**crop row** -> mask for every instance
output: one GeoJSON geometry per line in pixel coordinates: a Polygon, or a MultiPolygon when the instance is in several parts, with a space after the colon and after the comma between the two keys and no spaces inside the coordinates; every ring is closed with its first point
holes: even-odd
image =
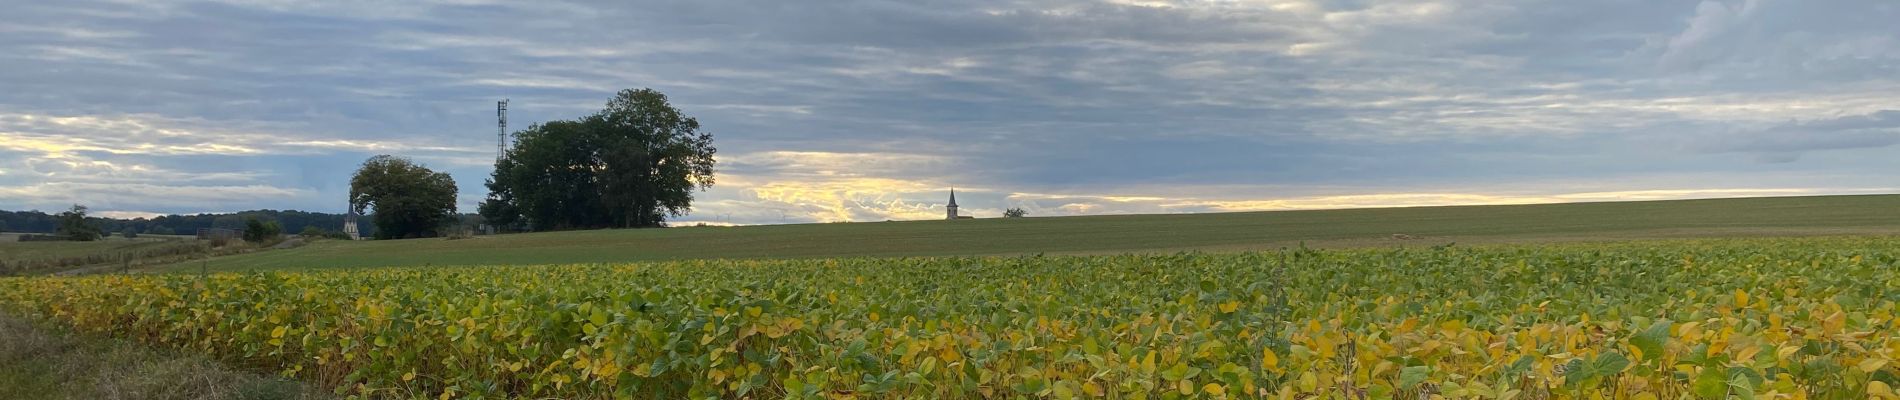
{"type": "Polygon", "coordinates": [[[331,272],[0,279],[0,309],[153,344],[205,352],[242,366],[279,372],[365,398],[1006,398],[1010,397],[1171,398],[1686,398],[1891,398],[1900,368],[1895,316],[1900,252],[1878,239],[1761,239],[1618,244],[1079,257],[688,261],[649,264],[385,269],[331,272]]]}

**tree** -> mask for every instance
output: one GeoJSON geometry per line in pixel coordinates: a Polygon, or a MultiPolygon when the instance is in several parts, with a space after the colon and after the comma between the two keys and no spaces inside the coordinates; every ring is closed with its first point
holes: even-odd
{"type": "Polygon", "coordinates": [[[487,184],[491,194],[479,209],[486,221],[505,230],[551,230],[664,226],[666,218],[680,216],[689,211],[694,191],[707,189],[714,183],[712,135],[699,131],[699,123],[670,105],[663,94],[650,89],[620,91],[599,113],[574,121],[549,121],[516,133],[515,145],[497,165],[487,184]]]}
{"type": "Polygon", "coordinates": [[[137,229],[132,227],[128,226],[121,231],[121,236],[127,239],[133,239],[137,238],[138,234],[137,229]]]}
{"type": "Polygon", "coordinates": [[[103,234],[101,229],[87,221],[88,207],[76,204],[68,211],[58,214],[59,226],[57,233],[74,241],[91,241],[98,240],[103,234]]]}
{"type": "Polygon", "coordinates": [[[244,228],[245,219],[237,214],[229,214],[215,217],[209,227],[217,229],[229,229],[236,230],[244,228]]]}
{"type": "Polygon", "coordinates": [[[260,243],[276,239],[282,234],[283,230],[280,224],[274,221],[266,221],[255,218],[250,218],[246,220],[243,238],[246,242],[260,243]]]}
{"type": "Polygon", "coordinates": [[[430,237],[439,235],[439,230],[454,218],[457,188],[453,180],[448,174],[431,170],[406,158],[387,155],[380,155],[367,159],[351,180],[350,206],[353,212],[362,213],[367,210],[374,210],[370,218],[376,226],[375,237],[379,239],[430,237]]]}
{"type": "Polygon", "coordinates": [[[1021,218],[1027,216],[1027,211],[1021,208],[1012,207],[1007,209],[1004,214],[1005,217],[1010,218],[1021,218]]]}
{"type": "Polygon", "coordinates": [[[146,234],[165,235],[175,235],[176,231],[172,228],[162,225],[154,225],[147,228],[145,232],[146,234]]]}

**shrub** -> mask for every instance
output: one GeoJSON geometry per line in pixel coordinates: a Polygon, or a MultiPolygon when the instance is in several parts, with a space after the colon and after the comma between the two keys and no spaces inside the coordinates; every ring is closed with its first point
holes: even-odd
{"type": "Polygon", "coordinates": [[[248,242],[259,243],[276,239],[282,235],[282,228],[276,221],[263,221],[253,218],[246,220],[246,228],[243,235],[243,239],[248,242]]]}
{"type": "Polygon", "coordinates": [[[103,236],[102,230],[86,220],[88,208],[82,205],[74,204],[70,210],[57,215],[59,223],[58,234],[74,241],[94,241],[103,236]]]}
{"type": "Polygon", "coordinates": [[[326,230],[313,225],[308,225],[300,232],[299,236],[310,238],[324,237],[329,235],[326,230]]]}

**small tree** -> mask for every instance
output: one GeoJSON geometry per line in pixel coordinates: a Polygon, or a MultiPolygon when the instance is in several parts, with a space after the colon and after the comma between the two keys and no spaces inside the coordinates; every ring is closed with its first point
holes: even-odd
{"type": "Polygon", "coordinates": [[[57,215],[59,223],[58,234],[74,241],[91,241],[98,240],[103,234],[102,230],[86,220],[88,208],[82,205],[74,204],[70,210],[57,215]]]}
{"type": "Polygon", "coordinates": [[[134,239],[138,237],[138,233],[136,229],[128,226],[122,230],[121,234],[124,238],[129,239],[134,239]]]}
{"type": "Polygon", "coordinates": [[[1004,214],[1005,217],[1010,218],[1019,218],[1027,216],[1027,211],[1021,208],[1012,207],[1007,209],[1004,214]]]}
{"type": "Polygon", "coordinates": [[[248,242],[259,243],[278,238],[282,233],[282,227],[274,221],[262,221],[255,218],[251,218],[246,220],[246,228],[243,235],[243,239],[248,242]]]}
{"type": "Polygon", "coordinates": [[[155,226],[148,227],[145,234],[160,235],[174,235],[176,234],[174,229],[163,225],[153,225],[155,226]]]}
{"type": "Polygon", "coordinates": [[[378,239],[394,239],[438,236],[442,228],[450,224],[455,217],[457,186],[449,174],[432,170],[405,158],[386,155],[380,155],[367,159],[351,180],[350,211],[360,213],[374,210],[370,215],[376,228],[375,235],[378,239]]]}

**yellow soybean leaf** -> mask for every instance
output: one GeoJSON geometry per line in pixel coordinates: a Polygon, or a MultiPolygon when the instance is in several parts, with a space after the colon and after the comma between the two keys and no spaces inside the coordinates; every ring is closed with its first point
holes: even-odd
{"type": "Polygon", "coordinates": [[[1225,392],[1224,388],[1220,385],[1216,383],[1210,383],[1202,387],[1202,389],[1205,393],[1212,394],[1224,394],[1225,392]]]}
{"type": "Polygon", "coordinates": [[[1271,348],[1263,348],[1261,365],[1267,370],[1276,372],[1280,371],[1278,357],[1271,348]]]}
{"type": "Polygon", "coordinates": [[[280,338],[284,337],[287,332],[287,326],[282,326],[280,325],[271,331],[270,336],[272,338],[280,338]]]}
{"type": "Polygon", "coordinates": [[[1825,333],[1839,333],[1844,329],[1846,316],[1843,312],[1837,311],[1823,320],[1823,328],[1825,333]]]}
{"type": "Polygon", "coordinates": [[[1240,301],[1228,301],[1230,302],[1223,303],[1219,305],[1220,312],[1225,313],[1232,313],[1236,311],[1240,305],[1240,301]]]}
{"type": "Polygon", "coordinates": [[[1869,396],[1881,398],[1891,398],[1895,397],[1895,393],[1891,387],[1885,383],[1880,381],[1871,381],[1867,388],[1867,393],[1869,396]]]}
{"type": "Polygon", "coordinates": [[[1874,358],[1870,358],[1860,362],[1857,367],[1864,372],[1871,373],[1885,367],[1888,362],[1886,359],[1874,358]]]}
{"type": "Polygon", "coordinates": [[[802,319],[791,317],[781,319],[778,323],[779,326],[789,331],[795,331],[800,329],[803,327],[803,323],[802,319]]]}
{"type": "Polygon", "coordinates": [[[750,317],[759,317],[762,313],[762,307],[753,306],[751,307],[746,307],[745,310],[746,314],[750,317]]]}
{"type": "Polygon", "coordinates": [[[406,382],[412,381],[417,377],[417,373],[413,370],[406,373],[402,376],[402,380],[406,382]]]}
{"type": "Polygon", "coordinates": [[[1441,329],[1448,332],[1455,333],[1463,331],[1467,324],[1462,320],[1450,320],[1440,324],[1441,329]]]}

